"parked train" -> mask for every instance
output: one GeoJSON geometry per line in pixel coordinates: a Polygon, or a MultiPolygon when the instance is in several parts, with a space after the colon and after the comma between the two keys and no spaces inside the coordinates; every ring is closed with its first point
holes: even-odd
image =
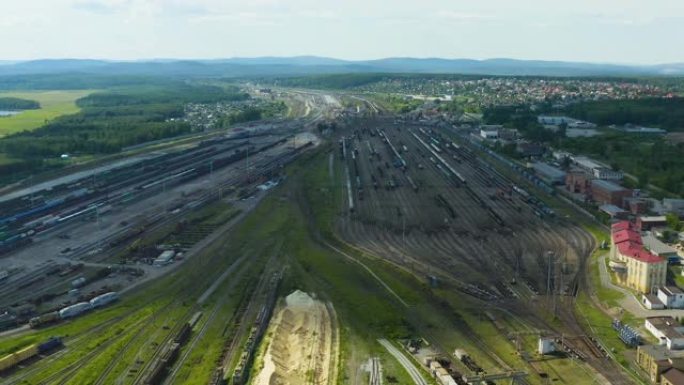
{"type": "Polygon", "coordinates": [[[26,347],[16,352],[12,353],[0,358],[0,372],[10,369],[27,360],[40,354],[43,354],[53,350],[61,346],[63,341],[58,337],[53,337],[42,343],[37,343],[26,347]]]}
{"type": "Polygon", "coordinates": [[[97,308],[105,306],[119,299],[119,294],[116,292],[108,292],[92,299],[88,302],[82,302],[74,304],[53,312],[46,313],[36,317],[31,318],[28,325],[32,328],[36,328],[62,320],[76,317],[84,313],[97,308]]]}

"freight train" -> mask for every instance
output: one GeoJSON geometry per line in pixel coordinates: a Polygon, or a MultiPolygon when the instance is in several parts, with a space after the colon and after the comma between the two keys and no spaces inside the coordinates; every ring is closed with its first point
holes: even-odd
{"type": "Polygon", "coordinates": [[[61,346],[63,341],[58,337],[53,337],[42,343],[38,343],[30,345],[16,352],[12,353],[0,358],[0,372],[2,372],[13,368],[25,361],[40,354],[47,353],[61,346]]]}
{"type": "Polygon", "coordinates": [[[97,308],[105,306],[119,299],[119,294],[116,292],[108,292],[92,299],[88,302],[82,302],[68,306],[57,311],[49,312],[33,318],[29,319],[29,326],[32,328],[36,328],[67,319],[76,317],[84,313],[97,308]]]}

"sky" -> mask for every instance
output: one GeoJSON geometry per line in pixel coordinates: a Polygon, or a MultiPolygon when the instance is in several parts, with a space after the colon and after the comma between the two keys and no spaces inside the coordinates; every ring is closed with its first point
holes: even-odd
{"type": "Polygon", "coordinates": [[[84,58],[130,60],[159,58],[204,59],[239,57],[312,55],[357,60],[391,57],[505,58],[644,64],[684,62],[684,1],[676,0],[334,0],[3,0],[0,6],[0,60],[21,60],[45,58],[84,58]]]}

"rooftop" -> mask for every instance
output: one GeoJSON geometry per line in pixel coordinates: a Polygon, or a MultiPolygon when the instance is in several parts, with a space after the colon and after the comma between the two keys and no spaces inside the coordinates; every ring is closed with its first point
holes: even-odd
{"type": "Polygon", "coordinates": [[[627,190],[627,189],[617,184],[604,180],[598,180],[598,179],[592,181],[592,187],[596,187],[610,192],[619,192],[627,190]]]}
{"type": "Polygon", "coordinates": [[[666,222],[666,217],[664,216],[642,216],[638,219],[642,222],[666,222]]]}
{"type": "Polygon", "coordinates": [[[550,177],[555,178],[560,178],[565,176],[566,174],[565,172],[559,169],[542,162],[537,162],[532,165],[535,170],[536,171],[550,177]]]}
{"type": "Polygon", "coordinates": [[[645,263],[658,263],[664,261],[661,257],[652,254],[644,249],[643,249],[642,245],[632,242],[624,242],[617,245],[619,251],[621,255],[632,258],[645,263]]]}
{"type": "Polygon", "coordinates": [[[676,368],[671,368],[669,369],[663,373],[662,377],[664,378],[670,383],[674,385],[684,385],[684,372],[676,368]]]}
{"type": "Polygon", "coordinates": [[[647,317],[645,321],[651,323],[651,325],[664,334],[667,338],[671,339],[676,338],[684,338],[684,336],[680,331],[682,328],[681,324],[675,319],[670,316],[657,316],[653,317],[647,317]]]}
{"type": "Polygon", "coordinates": [[[668,295],[677,294],[681,294],[683,293],[681,289],[679,287],[675,286],[666,286],[660,289],[668,295]]]}
{"type": "Polygon", "coordinates": [[[606,204],[599,206],[599,210],[600,210],[612,216],[618,215],[626,212],[626,211],[619,207],[611,204],[606,204]]]}
{"type": "Polygon", "coordinates": [[[611,231],[614,233],[623,230],[633,230],[634,226],[631,222],[624,220],[626,221],[620,221],[615,223],[611,225],[611,231]]]}
{"type": "Polygon", "coordinates": [[[649,233],[642,237],[642,241],[643,245],[653,253],[658,255],[669,254],[676,254],[677,250],[670,246],[657,239],[656,237],[649,233]]]}
{"type": "Polygon", "coordinates": [[[641,237],[638,232],[630,229],[628,230],[623,230],[617,231],[612,234],[613,243],[617,245],[624,242],[628,242],[635,243],[641,245],[642,243],[641,237]]]}

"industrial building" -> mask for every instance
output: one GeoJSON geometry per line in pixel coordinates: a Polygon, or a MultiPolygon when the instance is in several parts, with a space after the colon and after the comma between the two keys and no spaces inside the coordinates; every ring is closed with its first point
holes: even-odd
{"type": "MultiPolygon", "coordinates": [[[[661,383],[661,379],[662,375],[672,369],[674,365],[680,366],[684,355],[684,351],[672,351],[663,345],[642,345],[637,348],[636,361],[639,366],[647,373],[651,381],[656,384],[661,383]]],[[[676,385],[681,383],[672,383],[676,385]]]]}
{"type": "Polygon", "coordinates": [[[667,220],[665,216],[641,216],[637,218],[636,225],[637,231],[648,231],[654,228],[661,227],[667,227],[667,220]]]}
{"type": "Polygon", "coordinates": [[[633,225],[627,221],[622,221],[611,226],[611,249],[610,254],[611,262],[622,265],[620,269],[613,269],[619,271],[618,276],[621,284],[644,293],[652,293],[655,288],[665,286],[667,269],[667,260],[652,254],[645,249],[640,234],[635,230],[633,225]]]}
{"type": "Polygon", "coordinates": [[[592,170],[592,174],[594,178],[602,180],[606,180],[619,181],[624,178],[624,173],[619,170],[615,170],[605,167],[597,167],[592,170]]]}
{"type": "Polygon", "coordinates": [[[611,182],[603,180],[593,180],[591,183],[591,194],[594,201],[599,204],[610,204],[621,207],[624,207],[624,199],[631,196],[633,191],[611,182]]]}
{"type": "Polygon", "coordinates": [[[684,292],[676,286],[666,286],[658,289],[657,298],[668,308],[675,309],[679,309],[684,308],[684,292]]]}
{"type": "Polygon", "coordinates": [[[536,162],[532,163],[532,167],[539,178],[545,182],[552,185],[557,184],[563,184],[565,180],[566,176],[565,172],[546,163],[542,162],[536,162]]]}
{"type": "Polygon", "coordinates": [[[645,321],[645,328],[655,337],[660,341],[660,345],[664,345],[670,350],[679,350],[684,349],[684,327],[674,318],[670,316],[658,316],[654,317],[647,317],[645,321]]]}
{"type": "Polygon", "coordinates": [[[577,194],[581,194],[586,195],[590,190],[590,184],[591,180],[589,176],[584,172],[579,170],[572,170],[566,173],[566,182],[565,180],[566,189],[572,193],[577,194]]]}
{"type": "Polygon", "coordinates": [[[653,254],[665,259],[671,264],[680,262],[680,257],[676,249],[664,243],[658,239],[651,233],[647,233],[642,236],[642,242],[645,247],[653,254]]]}
{"type": "Polygon", "coordinates": [[[596,128],[596,124],[564,116],[552,116],[540,115],[537,120],[539,124],[546,126],[559,126],[565,124],[569,128],[587,129],[591,129],[596,128]]]}
{"type": "Polygon", "coordinates": [[[175,251],[171,250],[167,250],[163,252],[153,261],[153,266],[164,266],[170,264],[172,260],[175,255],[175,251]]]}
{"type": "Polygon", "coordinates": [[[480,132],[480,136],[485,139],[494,140],[498,139],[499,137],[499,128],[501,127],[495,126],[481,126],[480,132]]]}
{"type": "Polygon", "coordinates": [[[625,210],[617,206],[610,204],[605,204],[600,206],[599,207],[599,211],[603,212],[610,216],[611,219],[626,219],[629,213],[625,210]]]}

